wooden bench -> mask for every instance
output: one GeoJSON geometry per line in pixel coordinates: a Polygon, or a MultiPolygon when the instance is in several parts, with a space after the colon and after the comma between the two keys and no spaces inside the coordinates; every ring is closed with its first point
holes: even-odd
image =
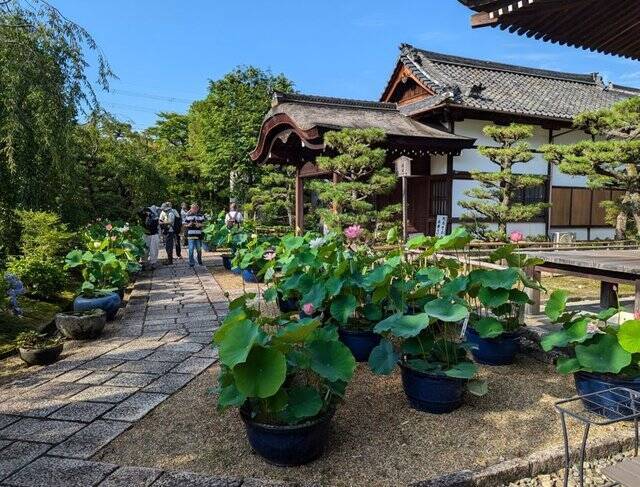
{"type": "Polygon", "coordinates": [[[627,487],[640,487],[640,458],[632,458],[606,468],[603,471],[603,475],[622,486],[627,487]]]}

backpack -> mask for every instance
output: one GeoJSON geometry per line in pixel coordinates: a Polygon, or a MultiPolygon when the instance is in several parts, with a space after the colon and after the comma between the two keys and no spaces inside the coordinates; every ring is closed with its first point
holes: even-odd
{"type": "Polygon", "coordinates": [[[174,210],[174,221],[173,225],[174,231],[176,234],[181,232],[182,226],[182,218],[180,212],[174,210]]]}
{"type": "Polygon", "coordinates": [[[145,223],[145,227],[149,235],[154,235],[158,233],[159,221],[159,217],[154,211],[149,208],[149,212],[146,218],[145,223]]]}

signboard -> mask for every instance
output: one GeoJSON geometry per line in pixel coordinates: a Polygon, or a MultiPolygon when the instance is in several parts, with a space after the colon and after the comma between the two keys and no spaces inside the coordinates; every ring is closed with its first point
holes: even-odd
{"type": "Polygon", "coordinates": [[[438,237],[444,237],[446,234],[447,230],[448,216],[444,215],[437,215],[436,219],[435,232],[435,236],[438,237]]]}
{"type": "Polygon", "coordinates": [[[405,177],[410,177],[412,174],[412,170],[411,165],[412,159],[405,156],[402,156],[395,160],[395,168],[397,176],[402,178],[405,177]]]}

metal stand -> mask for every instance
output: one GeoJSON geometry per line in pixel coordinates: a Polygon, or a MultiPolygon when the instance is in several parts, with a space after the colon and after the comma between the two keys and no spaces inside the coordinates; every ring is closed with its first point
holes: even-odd
{"type": "Polygon", "coordinates": [[[569,439],[566,419],[567,415],[584,425],[578,465],[580,487],[584,487],[584,463],[588,438],[591,426],[605,426],[624,421],[634,421],[635,435],[634,454],[638,456],[639,439],[640,393],[627,388],[617,387],[559,401],[554,405],[560,416],[563,433],[565,460],[564,465],[564,487],[568,486],[569,475],[571,464],[569,439]]]}

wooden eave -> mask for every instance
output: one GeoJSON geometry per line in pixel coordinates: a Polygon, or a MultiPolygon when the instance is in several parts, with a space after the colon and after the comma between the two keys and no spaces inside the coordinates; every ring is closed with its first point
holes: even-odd
{"type": "Polygon", "coordinates": [[[489,1],[459,0],[477,12],[471,18],[471,25],[475,28],[490,26],[550,42],[557,43],[640,60],[640,3],[636,0],[535,0],[489,1]]]}
{"type": "MultiPolygon", "coordinates": [[[[406,67],[402,61],[399,60],[386,87],[381,97],[381,102],[390,102],[393,95],[406,81],[408,79],[413,80],[424,92],[424,96],[412,99],[411,102],[434,95],[433,90],[426,86],[406,67]]],[[[403,103],[408,103],[408,101],[403,103]]]]}

